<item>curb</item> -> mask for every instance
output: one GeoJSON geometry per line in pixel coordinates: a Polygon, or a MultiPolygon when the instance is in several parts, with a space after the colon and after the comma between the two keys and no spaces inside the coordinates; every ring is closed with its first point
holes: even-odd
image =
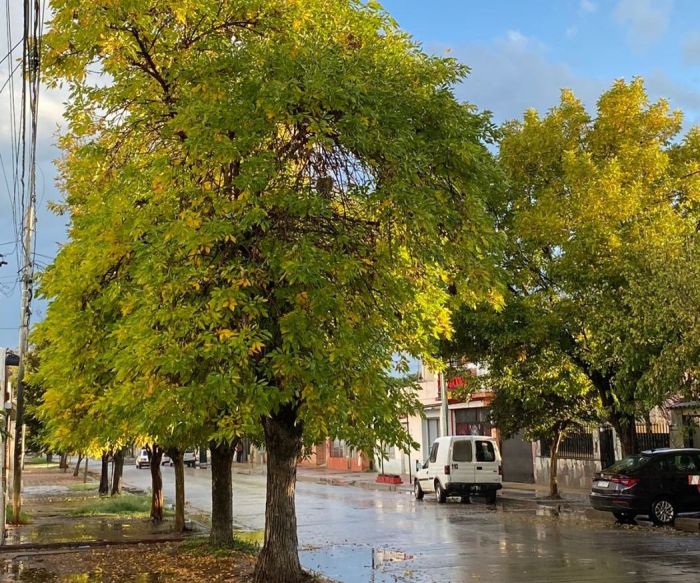
{"type": "Polygon", "coordinates": [[[0,547],[0,554],[11,552],[19,552],[41,550],[50,550],[96,548],[112,546],[124,546],[152,544],[158,544],[172,542],[180,542],[201,535],[182,535],[180,536],[171,536],[157,537],[145,539],[134,539],[118,541],[106,541],[102,540],[92,541],[57,542],[53,543],[29,543],[7,544],[0,547]]]}

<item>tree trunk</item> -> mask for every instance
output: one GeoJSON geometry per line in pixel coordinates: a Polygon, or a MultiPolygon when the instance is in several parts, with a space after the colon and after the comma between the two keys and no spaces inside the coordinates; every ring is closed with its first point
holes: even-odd
{"type": "Polygon", "coordinates": [[[234,452],[233,444],[210,442],[211,455],[212,495],[212,527],[210,533],[210,543],[216,546],[225,546],[233,543],[233,501],[232,478],[232,464],[234,452]]]}
{"type": "Polygon", "coordinates": [[[122,480],[124,461],[124,451],[123,448],[116,452],[113,458],[113,476],[111,494],[113,496],[122,494],[122,480]]]}
{"type": "Polygon", "coordinates": [[[622,455],[625,456],[638,453],[639,448],[636,430],[636,420],[634,416],[619,413],[610,416],[610,422],[613,426],[620,440],[622,448],[622,455]]]}
{"type": "Polygon", "coordinates": [[[549,497],[553,499],[560,499],[560,495],[558,487],[558,455],[561,442],[563,435],[563,431],[557,431],[550,446],[550,469],[549,492],[549,497]]]}
{"type": "Polygon", "coordinates": [[[66,453],[61,453],[59,464],[59,469],[60,469],[64,470],[64,474],[67,471],[68,467],[68,454],[66,453]]]}
{"type": "Polygon", "coordinates": [[[75,467],[73,474],[74,477],[77,477],[79,475],[79,471],[81,462],[83,460],[83,456],[84,455],[80,454],[78,456],[78,460],[75,467]]]}
{"type": "Polygon", "coordinates": [[[109,452],[103,452],[101,458],[101,474],[98,492],[100,496],[105,496],[109,494],[109,452]]]}
{"type": "Polygon", "coordinates": [[[288,406],[274,416],[263,420],[264,435],[267,452],[267,487],[264,542],[255,567],[254,579],[255,583],[295,583],[306,580],[306,576],[299,563],[296,513],[295,508],[296,464],[301,453],[302,439],[302,426],[297,421],[296,410],[288,406]]]}
{"type": "Polygon", "coordinates": [[[174,466],[175,480],[175,532],[183,532],[185,529],[185,487],[184,464],[183,450],[176,448],[169,448],[168,453],[174,466]]]}
{"type": "Polygon", "coordinates": [[[163,509],[164,505],[163,484],[161,470],[161,466],[163,451],[161,447],[155,443],[150,450],[150,465],[152,496],[150,517],[153,522],[161,522],[163,519],[163,509]]]}

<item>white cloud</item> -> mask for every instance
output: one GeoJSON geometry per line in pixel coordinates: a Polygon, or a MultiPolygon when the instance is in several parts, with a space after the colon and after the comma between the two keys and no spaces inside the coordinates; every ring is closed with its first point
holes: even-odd
{"type": "Polygon", "coordinates": [[[508,30],[506,34],[506,38],[511,45],[518,48],[523,49],[528,45],[528,39],[523,34],[518,31],[514,30],[508,30]]]}
{"type": "Polygon", "coordinates": [[[664,98],[668,100],[672,108],[682,110],[684,115],[684,128],[687,129],[691,126],[700,123],[700,91],[694,90],[690,86],[680,83],[668,76],[668,74],[661,70],[656,70],[646,77],[646,85],[649,96],[651,100],[655,100],[664,98]]]}
{"type": "Polygon", "coordinates": [[[672,6],[672,0],[619,0],[614,12],[614,18],[621,27],[626,29],[627,41],[634,50],[642,51],[648,48],[664,36],[668,27],[672,6]]]}
{"type": "Polygon", "coordinates": [[[518,33],[517,35],[508,34],[488,45],[469,45],[455,49],[454,54],[471,68],[471,73],[457,91],[459,97],[493,112],[495,121],[499,122],[520,117],[528,109],[533,107],[543,113],[559,103],[561,88],[570,88],[590,108],[594,107],[597,98],[609,83],[576,74],[567,66],[550,60],[546,46],[537,40],[518,33]]]}
{"type": "Polygon", "coordinates": [[[598,5],[590,0],[580,0],[580,8],[583,12],[592,13],[598,11],[598,5]]]}

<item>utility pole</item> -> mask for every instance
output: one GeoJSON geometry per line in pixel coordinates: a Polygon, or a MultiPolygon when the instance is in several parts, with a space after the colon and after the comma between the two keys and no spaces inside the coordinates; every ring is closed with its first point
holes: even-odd
{"type": "Polygon", "coordinates": [[[36,146],[39,82],[39,36],[40,14],[37,6],[33,15],[30,9],[30,0],[24,0],[24,26],[22,68],[23,73],[22,108],[22,138],[23,142],[22,169],[22,195],[27,200],[26,213],[23,219],[22,251],[23,257],[21,276],[22,295],[21,300],[19,344],[19,363],[17,376],[13,484],[13,518],[15,523],[19,523],[22,503],[21,495],[22,487],[22,467],[24,443],[24,378],[27,358],[34,270],[33,251],[36,222],[36,146]],[[27,114],[27,104],[31,123],[29,155],[26,160],[27,114]],[[24,188],[25,171],[29,176],[28,189],[24,188]]]}
{"type": "Polygon", "coordinates": [[[443,373],[438,373],[438,383],[440,391],[441,400],[440,417],[440,435],[444,437],[449,434],[449,420],[448,399],[445,379],[443,373]]]}

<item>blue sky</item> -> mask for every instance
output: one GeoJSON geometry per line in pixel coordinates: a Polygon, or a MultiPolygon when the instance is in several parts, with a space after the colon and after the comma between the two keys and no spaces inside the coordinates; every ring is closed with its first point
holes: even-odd
{"type": "MultiPolygon", "coordinates": [[[[428,52],[455,56],[471,68],[471,74],[456,91],[459,97],[491,111],[497,122],[518,117],[530,106],[544,111],[556,104],[561,87],[571,88],[592,110],[598,96],[617,78],[645,77],[649,94],[654,98],[664,97],[686,114],[686,128],[700,121],[700,0],[384,0],[384,6],[396,19],[428,52]]],[[[45,266],[65,237],[65,218],[52,216],[46,209],[46,202],[61,198],[53,184],[55,174],[51,161],[59,155],[53,145],[61,120],[63,95],[45,92],[41,97],[41,120],[39,150],[39,194],[41,202],[37,241],[38,261],[45,266]]],[[[0,346],[16,346],[19,315],[19,295],[16,283],[18,267],[7,192],[0,180],[0,249],[9,264],[0,268],[0,346]]],[[[9,159],[8,92],[6,88],[0,96],[0,151],[5,162],[9,159]]],[[[37,302],[34,311],[34,320],[42,318],[45,307],[37,302]]],[[[0,71],[0,87],[7,74],[4,63],[0,71]]],[[[7,43],[1,26],[0,48],[7,43]]]]}
{"type": "Polygon", "coordinates": [[[645,77],[651,97],[667,97],[674,106],[685,110],[688,125],[700,122],[700,3],[695,0],[498,0],[480,1],[458,0],[385,0],[384,5],[404,29],[421,41],[425,50],[438,54],[448,53],[470,66],[472,73],[458,92],[459,96],[493,112],[497,121],[519,117],[529,107],[545,110],[557,103],[560,87],[570,87],[590,107],[594,107],[597,96],[617,78],[645,77]]]}

